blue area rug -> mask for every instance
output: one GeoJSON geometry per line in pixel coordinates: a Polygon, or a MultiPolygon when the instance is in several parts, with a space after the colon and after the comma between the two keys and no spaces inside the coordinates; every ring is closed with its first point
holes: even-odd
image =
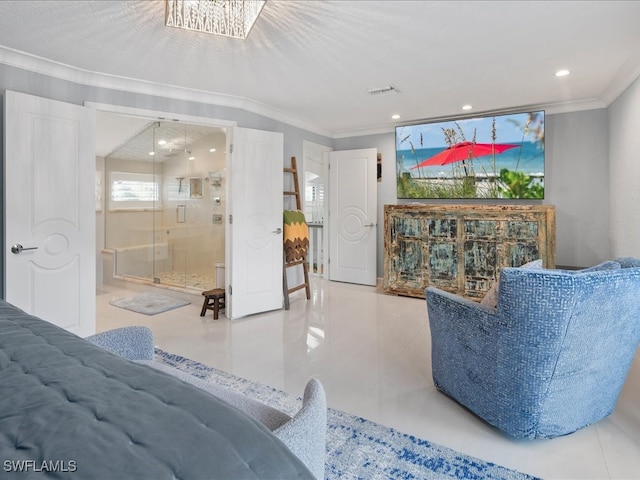
{"type": "MultiPolygon", "coordinates": [[[[536,478],[492,463],[468,456],[437,444],[408,435],[368,420],[329,408],[328,414],[326,479],[398,479],[407,480],[430,479],[489,479],[520,480],[536,478]]],[[[252,397],[292,415],[301,408],[302,399],[270,387],[263,385],[161,350],[156,348],[156,361],[170,365],[198,377],[252,397]]]]}
{"type": "Polygon", "coordinates": [[[190,304],[190,302],[180,300],[163,295],[152,293],[148,293],[131,297],[124,297],[113,299],[109,303],[114,306],[147,315],[153,315],[171,310],[190,304]]]}

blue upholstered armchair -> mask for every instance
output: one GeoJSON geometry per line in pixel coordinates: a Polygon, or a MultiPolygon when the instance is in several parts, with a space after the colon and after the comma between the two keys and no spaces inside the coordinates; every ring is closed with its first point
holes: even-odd
{"type": "Polygon", "coordinates": [[[206,381],[166,364],[154,361],[153,332],[146,326],[128,326],[107,331],[90,336],[86,340],[112,353],[148,366],[176,377],[201,389],[227,402],[262,423],[294,453],[306,465],[316,478],[320,480],[325,478],[327,412],[326,397],[323,385],[316,379],[311,379],[306,383],[301,410],[291,416],[255,399],[220,385],[206,381]]]}
{"type": "Polygon", "coordinates": [[[542,269],[506,268],[502,270],[499,282],[497,308],[491,308],[432,287],[425,290],[432,341],[432,375],[437,388],[495,427],[514,437],[531,439],[564,435],[596,422],[612,413],[640,341],[640,268],[630,263],[607,262],[604,267],[575,272],[542,269]]]}

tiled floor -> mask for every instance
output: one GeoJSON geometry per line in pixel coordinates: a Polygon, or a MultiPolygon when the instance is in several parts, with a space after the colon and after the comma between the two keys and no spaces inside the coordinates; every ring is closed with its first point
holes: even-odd
{"type": "Polygon", "coordinates": [[[319,377],[327,392],[329,406],[357,415],[480,458],[547,479],[640,479],[640,353],[636,358],[614,413],[605,420],[566,437],[536,441],[515,441],[496,431],[454,402],[435,390],[431,379],[430,362],[430,340],[424,300],[386,295],[371,287],[324,281],[315,277],[312,281],[312,300],[306,301],[303,291],[293,294],[290,311],[280,310],[231,321],[222,316],[215,322],[210,311],[205,318],[199,317],[203,297],[195,296],[191,305],[154,316],[145,316],[111,306],[108,302],[113,297],[132,295],[136,292],[108,286],[100,287],[97,298],[97,330],[102,331],[125,325],[147,325],[153,330],[158,347],[203,363],[286,391],[300,396],[309,377],[319,377]]]}
{"type": "MultiPolygon", "coordinates": [[[[186,274],[185,272],[175,271],[168,271],[164,272],[156,272],[155,279],[158,279],[158,283],[175,286],[187,286],[194,289],[207,290],[212,289],[216,284],[215,279],[212,275],[194,274],[186,274]]],[[[150,282],[154,282],[154,277],[155,276],[148,276],[144,278],[150,282]]]]}

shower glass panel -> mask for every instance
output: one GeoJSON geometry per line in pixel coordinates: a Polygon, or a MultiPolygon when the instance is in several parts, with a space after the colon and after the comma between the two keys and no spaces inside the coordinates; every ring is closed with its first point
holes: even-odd
{"type": "Polygon", "coordinates": [[[220,285],[224,269],[224,240],[225,164],[226,134],[223,129],[162,121],[151,123],[105,158],[109,187],[110,204],[106,217],[106,245],[116,252],[116,275],[123,278],[200,292],[220,285]]]}

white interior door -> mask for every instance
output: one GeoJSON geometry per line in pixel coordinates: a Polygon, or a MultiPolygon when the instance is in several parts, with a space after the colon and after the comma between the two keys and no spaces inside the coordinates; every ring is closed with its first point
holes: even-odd
{"type": "Polygon", "coordinates": [[[227,315],[232,318],[283,308],[283,135],[279,133],[239,128],[234,128],[233,151],[228,165],[230,184],[230,240],[227,244],[231,250],[231,269],[227,294],[227,315]]]}
{"type": "Polygon", "coordinates": [[[92,335],[95,331],[95,183],[94,129],[95,115],[92,109],[24,94],[6,91],[5,99],[5,300],[20,308],[81,336],[92,335]]]}
{"type": "Polygon", "coordinates": [[[377,150],[373,148],[356,150],[329,152],[329,166],[330,188],[329,195],[330,239],[329,280],[376,286],[377,202],[377,150]]]}
{"type": "MultiPolygon", "coordinates": [[[[328,156],[333,148],[305,141],[303,142],[304,174],[305,181],[303,190],[305,194],[305,213],[309,227],[310,242],[307,260],[308,260],[312,273],[327,278],[328,270],[327,263],[328,237],[325,233],[328,229],[328,197],[324,194],[329,191],[328,184],[328,156]],[[309,187],[313,187],[314,191],[309,192],[309,187]]],[[[291,285],[303,283],[299,281],[295,283],[291,283],[291,285]]]]}

